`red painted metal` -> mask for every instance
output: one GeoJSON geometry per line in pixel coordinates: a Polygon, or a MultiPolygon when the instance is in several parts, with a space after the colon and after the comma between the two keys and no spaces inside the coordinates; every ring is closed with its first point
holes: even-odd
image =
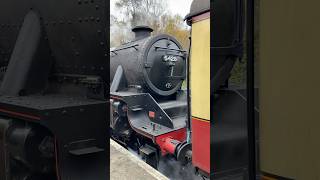
{"type": "Polygon", "coordinates": [[[151,111],[149,111],[149,117],[151,118],[155,118],[155,112],[151,111]]]}
{"type": "Polygon", "coordinates": [[[200,15],[196,16],[192,18],[192,23],[196,23],[197,22],[210,18],[210,12],[205,12],[207,13],[204,13],[200,15]]]}
{"type": "Polygon", "coordinates": [[[175,154],[176,147],[182,142],[173,139],[169,137],[168,136],[165,140],[164,144],[163,145],[163,149],[167,152],[171,154],[175,154]]]}
{"type": "Polygon", "coordinates": [[[182,129],[177,130],[169,133],[158,136],[155,138],[156,142],[156,144],[160,147],[162,155],[164,156],[168,154],[174,154],[176,145],[174,141],[184,142],[186,139],[186,128],[182,128],[182,129]]]}
{"type": "Polygon", "coordinates": [[[194,166],[208,173],[210,173],[210,121],[197,118],[193,117],[192,120],[192,162],[194,166]]]}
{"type": "Polygon", "coordinates": [[[1,112],[15,116],[19,116],[25,118],[36,120],[41,120],[41,118],[37,116],[27,114],[18,112],[16,112],[4,109],[0,109],[0,113],[1,112]]]}

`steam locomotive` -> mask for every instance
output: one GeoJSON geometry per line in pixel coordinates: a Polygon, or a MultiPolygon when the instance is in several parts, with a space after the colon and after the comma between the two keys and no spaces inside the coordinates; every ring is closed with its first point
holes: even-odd
{"type": "Polygon", "coordinates": [[[190,12],[186,17],[187,22],[192,28],[191,38],[194,39],[189,52],[184,51],[178,41],[173,37],[166,34],[151,36],[152,29],[145,26],[139,26],[132,29],[135,35],[134,40],[111,50],[110,55],[110,130],[112,138],[124,146],[135,151],[143,157],[147,163],[156,168],[163,157],[171,156],[184,165],[190,163],[196,171],[204,177],[210,177],[210,116],[210,110],[205,113],[204,117],[191,113],[191,109],[196,112],[202,109],[210,109],[210,69],[208,65],[210,61],[210,1],[204,1],[194,0],[191,6],[190,12]],[[198,88],[193,88],[191,93],[189,89],[192,82],[198,82],[198,88]],[[196,67],[200,68],[205,66],[208,71],[199,71],[196,67]],[[187,85],[187,89],[181,88],[184,81],[187,85]],[[198,102],[202,107],[192,104],[192,102],[198,102]],[[209,87],[204,93],[202,87],[209,87]],[[188,56],[192,50],[193,56],[188,56]],[[206,78],[208,82],[201,81],[206,78]],[[201,37],[195,36],[201,33],[201,37]],[[193,72],[191,78],[189,72],[193,72]],[[203,51],[198,51],[199,47],[203,51]]]}
{"type": "Polygon", "coordinates": [[[135,39],[131,42],[125,44],[112,50],[110,54],[110,109],[110,125],[112,137],[119,142],[137,151],[143,155],[148,163],[154,167],[157,167],[158,155],[158,149],[160,149],[162,155],[171,154],[181,160],[186,161],[187,156],[191,156],[191,147],[186,141],[187,106],[186,91],[180,89],[186,77],[186,63],[187,53],[182,48],[180,44],[174,37],[163,34],[164,35],[151,36],[152,29],[145,26],[138,26],[132,29],[135,34],[135,39]]]}

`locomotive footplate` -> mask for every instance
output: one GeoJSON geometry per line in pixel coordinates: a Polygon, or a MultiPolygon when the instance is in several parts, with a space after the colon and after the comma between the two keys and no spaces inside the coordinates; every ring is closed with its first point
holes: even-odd
{"type": "Polygon", "coordinates": [[[178,151],[177,147],[186,140],[186,113],[185,111],[186,105],[184,102],[183,98],[181,99],[170,101],[166,101],[159,103],[148,93],[120,92],[112,92],[111,95],[112,103],[116,101],[120,101],[124,103],[125,109],[127,116],[128,121],[133,130],[139,134],[152,140],[154,144],[157,144],[160,148],[162,155],[171,154],[176,156],[178,151]]]}
{"type": "Polygon", "coordinates": [[[140,133],[154,140],[155,137],[175,131],[182,129],[186,127],[186,114],[181,115],[174,118],[169,117],[169,116],[160,106],[150,94],[146,93],[121,92],[120,92],[111,92],[111,98],[119,100],[125,102],[127,106],[128,111],[127,113],[130,125],[133,128],[140,133]]]}
{"type": "MultiPolygon", "coordinates": [[[[7,121],[5,118],[18,121],[25,122],[32,124],[36,124],[46,128],[53,134],[55,141],[55,149],[56,169],[57,179],[66,180],[64,179],[76,180],[99,179],[107,179],[108,170],[107,163],[108,152],[107,143],[107,133],[105,129],[107,124],[108,102],[100,100],[92,100],[84,98],[74,98],[58,95],[48,95],[44,96],[39,95],[19,97],[0,96],[0,115],[2,116],[0,124],[7,121]]],[[[4,165],[9,167],[9,164],[4,165]]],[[[5,173],[10,174],[10,172],[5,173]]]]}

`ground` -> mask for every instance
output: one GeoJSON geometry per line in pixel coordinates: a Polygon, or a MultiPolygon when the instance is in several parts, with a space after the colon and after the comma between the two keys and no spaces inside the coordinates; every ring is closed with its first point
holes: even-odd
{"type": "Polygon", "coordinates": [[[166,177],[142,161],[122,147],[112,140],[110,140],[110,174],[111,180],[169,180],[166,177]]]}

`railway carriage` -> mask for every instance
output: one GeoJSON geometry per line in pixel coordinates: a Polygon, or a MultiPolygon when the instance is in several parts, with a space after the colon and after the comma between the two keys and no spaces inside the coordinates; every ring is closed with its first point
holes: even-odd
{"type": "Polygon", "coordinates": [[[192,150],[192,163],[196,169],[208,175],[210,174],[210,118],[211,120],[210,103],[210,68],[211,61],[210,58],[210,1],[206,0],[194,0],[191,6],[190,12],[186,17],[187,24],[191,26],[191,43],[189,75],[190,79],[189,85],[190,91],[191,124],[192,150]]]}

